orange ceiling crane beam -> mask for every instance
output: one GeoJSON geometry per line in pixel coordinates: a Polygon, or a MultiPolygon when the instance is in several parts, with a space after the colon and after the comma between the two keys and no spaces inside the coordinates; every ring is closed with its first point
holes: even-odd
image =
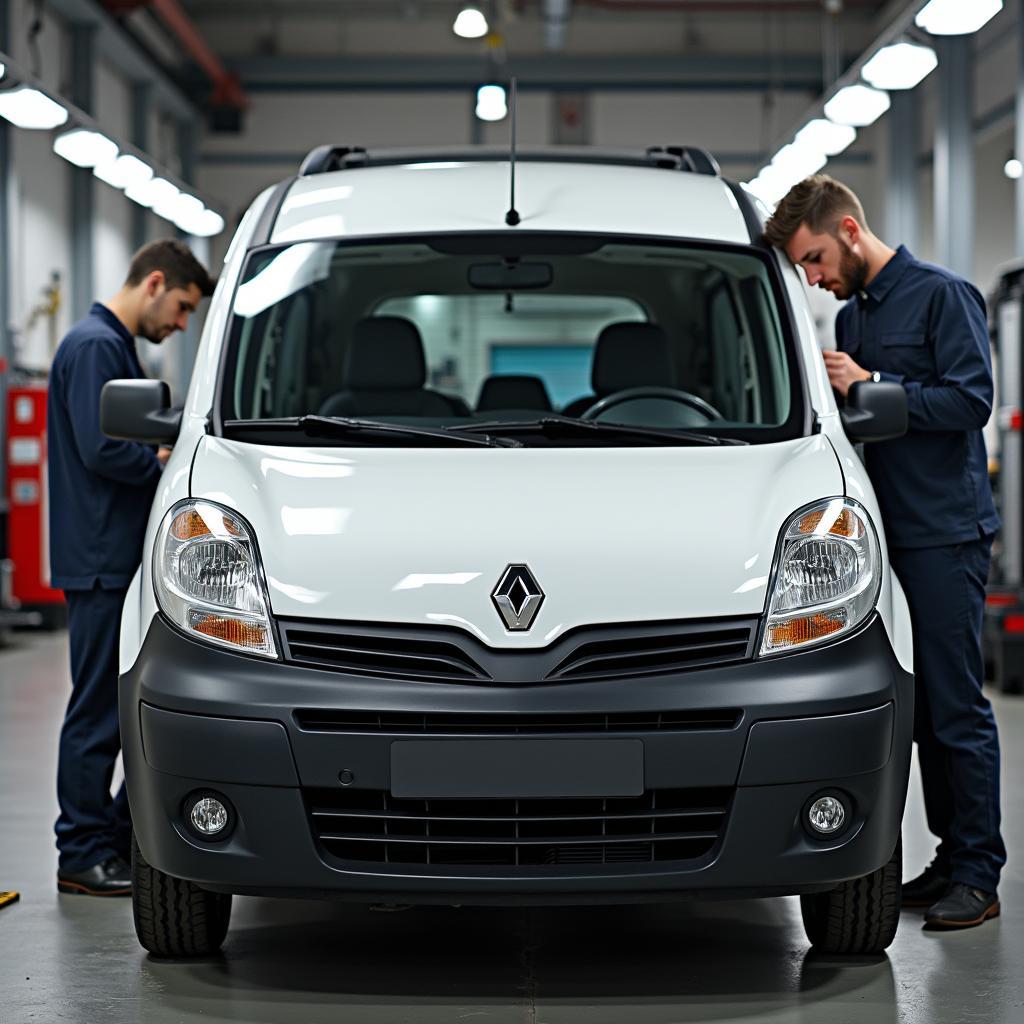
{"type": "Polygon", "coordinates": [[[104,6],[113,14],[123,14],[144,7],[155,11],[189,56],[210,79],[213,85],[211,103],[216,106],[245,109],[249,104],[237,74],[228,71],[177,0],[104,0],[104,6]]]}

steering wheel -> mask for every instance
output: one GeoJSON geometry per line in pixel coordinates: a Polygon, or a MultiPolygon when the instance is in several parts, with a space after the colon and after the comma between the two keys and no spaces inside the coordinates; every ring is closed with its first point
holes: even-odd
{"type": "Polygon", "coordinates": [[[595,420],[611,409],[623,404],[644,399],[660,399],[675,402],[685,406],[701,414],[709,421],[725,419],[721,413],[702,398],[688,392],[668,387],[654,386],[641,386],[614,392],[598,400],[579,415],[580,420],[595,420]]]}

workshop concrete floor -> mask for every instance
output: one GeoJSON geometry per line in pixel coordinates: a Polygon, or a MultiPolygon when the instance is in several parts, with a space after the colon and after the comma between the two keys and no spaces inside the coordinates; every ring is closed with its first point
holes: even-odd
{"type": "MultiPolygon", "coordinates": [[[[149,958],[134,939],[130,902],[56,895],[52,831],[56,740],[69,686],[65,634],[17,635],[14,646],[0,651],[0,889],[20,889],[22,901],[0,912],[0,1024],[59,1021],[98,1024],[243,1021],[258,1024],[494,1021],[539,1024],[667,1024],[686,1021],[857,1022],[972,1022],[1019,1024],[1024,1020],[1024,874],[1019,854],[1024,842],[1024,698],[994,698],[1003,741],[1004,827],[1011,858],[1000,889],[1004,916],[980,928],[954,934],[925,933],[918,914],[906,912],[889,956],[855,961],[809,955],[796,899],[632,907],[540,909],[426,908],[387,913],[353,905],[238,898],[223,955],[196,963],[165,963],[149,958]]],[[[904,833],[906,872],[914,875],[932,855],[915,770],[904,833]]]]}

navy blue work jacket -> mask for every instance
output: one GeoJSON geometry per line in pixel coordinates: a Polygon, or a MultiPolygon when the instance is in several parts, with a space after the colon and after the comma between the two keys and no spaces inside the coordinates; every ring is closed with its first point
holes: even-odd
{"type": "Polygon", "coordinates": [[[99,423],[100,394],[104,384],[111,379],[144,377],[131,334],[116,316],[102,304],[94,303],[88,315],[72,327],[58,348],[51,368],[47,411],[49,495],[50,562],[52,586],[65,590],[92,589],[97,583],[106,589],[127,588],[140,561],[148,515],[161,469],[152,446],[114,440],[101,433],[99,423]]]}
{"type": "Polygon", "coordinates": [[[864,290],[841,309],[836,324],[837,346],[864,369],[880,372],[881,379],[902,384],[908,397],[909,432],[900,439],[864,445],[865,463],[878,498],[890,547],[918,548],[956,544],[996,532],[999,524],[992,496],[982,430],[992,412],[993,384],[985,301],[973,285],[944,268],[916,260],[903,245],[864,290]]]}

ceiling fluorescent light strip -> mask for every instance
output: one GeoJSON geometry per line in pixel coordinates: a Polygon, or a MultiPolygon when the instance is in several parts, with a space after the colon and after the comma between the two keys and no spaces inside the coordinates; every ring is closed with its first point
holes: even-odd
{"type": "Polygon", "coordinates": [[[98,179],[125,192],[127,197],[139,202],[140,190],[147,184],[163,183],[149,190],[149,201],[141,204],[160,207],[155,212],[178,225],[185,232],[202,237],[217,235],[225,229],[225,219],[197,197],[180,191],[170,180],[154,177],[154,170],[146,161],[128,152],[120,152],[120,144],[98,129],[88,116],[70,104],[66,104],[31,84],[31,78],[13,67],[4,53],[0,55],[0,79],[14,84],[0,90],[0,115],[17,127],[30,130],[52,130],[61,128],[73,119],[76,124],[56,135],[52,144],[53,152],[79,167],[90,168],[98,179]]]}

